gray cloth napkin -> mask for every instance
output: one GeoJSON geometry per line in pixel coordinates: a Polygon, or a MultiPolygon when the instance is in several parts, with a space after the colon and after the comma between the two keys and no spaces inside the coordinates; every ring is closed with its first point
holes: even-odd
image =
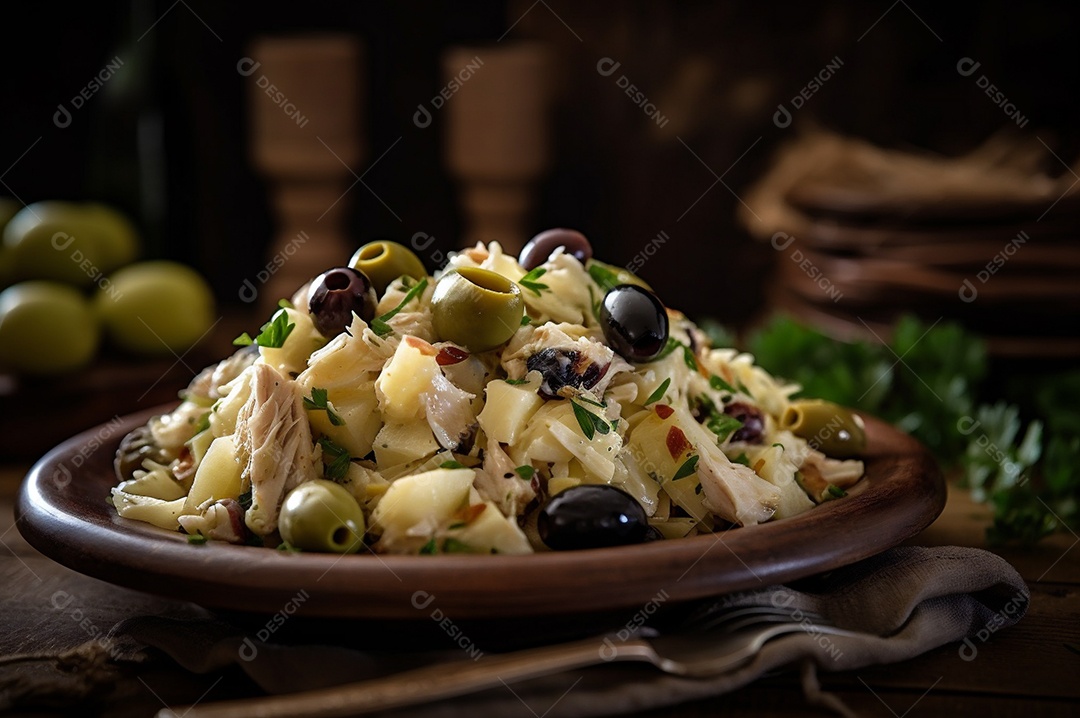
{"type": "MultiPolygon", "coordinates": [[[[727,693],[781,667],[803,666],[807,698],[844,713],[838,701],[817,691],[814,670],[841,671],[906,660],[948,643],[964,641],[957,650],[973,652],[987,636],[1018,621],[1026,611],[1030,592],[1019,574],[1003,559],[981,549],[900,547],[853,565],[788,586],[774,586],[727,596],[700,607],[769,605],[783,608],[800,622],[809,612],[823,616],[830,624],[868,635],[848,637],[822,635],[808,619],[804,631],[773,639],[749,665],[712,679],[687,679],[664,674],[651,666],[617,663],[553,675],[434,704],[390,712],[393,716],[505,715],[521,711],[521,703],[538,716],[595,716],[623,714],[727,693]]],[[[204,673],[237,665],[268,693],[308,690],[365,678],[443,660],[451,671],[454,660],[469,660],[462,652],[388,655],[326,645],[278,645],[255,641],[224,622],[141,617],[120,622],[109,635],[116,644],[133,642],[162,650],[189,671],[204,673]]]]}

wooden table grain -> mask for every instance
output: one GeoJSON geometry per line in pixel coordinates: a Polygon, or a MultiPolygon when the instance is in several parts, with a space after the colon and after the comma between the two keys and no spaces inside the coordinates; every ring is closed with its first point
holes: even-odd
{"type": "MultiPolygon", "coordinates": [[[[961,655],[960,644],[947,645],[904,663],[844,672],[819,674],[823,689],[835,694],[860,715],[906,717],[979,715],[1014,716],[1063,716],[1080,714],[1080,564],[1080,537],[1065,531],[1030,549],[993,549],[1016,567],[1031,588],[1032,598],[1027,616],[1017,625],[976,642],[977,655],[961,655]]],[[[786,673],[764,679],[728,695],[640,714],[652,718],[675,716],[757,716],[822,715],[822,710],[806,704],[796,673],[786,673]]],[[[45,573],[58,589],[83,581],[93,581],[55,565],[24,543],[13,525],[12,501],[27,466],[7,463],[0,470],[0,579],[9,585],[34,582],[34,574],[45,573]]],[[[109,715],[150,715],[162,705],[147,685],[167,686],[177,700],[188,690],[198,697],[210,678],[186,676],[182,670],[163,671],[159,664],[145,674],[118,673],[116,690],[95,700],[109,715]]],[[[988,508],[973,503],[966,491],[951,486],[947,506],[937,522],[907,543],[926,546],[953,545],[987,548],[984,531],[989,522],[988,508]]],[[[33,615],[18,603],[18,594],[6,601],[8,630],[32,632],[37,627],[18,625],[20,615],[33,615]]],[[[243,696],[251,687],[223,688],[224,680],[214,691],[214,699],[243,696]]],[[[117,588],[117,600],[131,600],[139,595],[117,588]]],[[[60,707],[53,713],[37,710],[34,715],[67,715],[69,708],[60,707]]]]}

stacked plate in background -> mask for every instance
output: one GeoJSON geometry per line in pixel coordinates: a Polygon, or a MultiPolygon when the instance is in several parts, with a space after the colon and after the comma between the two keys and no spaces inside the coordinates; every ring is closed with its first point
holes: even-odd
{"type": "Polygon", "coordinates": [[[991,354],[1013,357],[1080,358],[1080,178],[1039,141],[994,138],[968,156],[950,159],[883,150],[862,141],[818,133],[784,148],[770,172],[748,193],[741,218],[749,231],[777,251],[775,275],[767,293],[773,306],[841,338],[886,336],[898,315],[911,311],[930,323],[946,317],[986,336],[991,354]]]}

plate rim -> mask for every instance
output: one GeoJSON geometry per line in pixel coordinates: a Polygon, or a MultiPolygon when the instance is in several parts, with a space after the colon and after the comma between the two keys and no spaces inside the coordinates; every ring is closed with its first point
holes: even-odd
{"type": "Polygon", "coordinates": [[[104,423],[60,443],[35,463],[20,487],[15,509],[17,527],[29,543],[44,555],[74,570],[125,587],[194,602],[204,607],[273,615],[304,591],[304,614],[314,616],[373,619],[413,619],[427,615],[432,604],[452,619],[555,616],[638,608],[658,598],[675,603],[777,584],[835,569],[895,546],[930,525],[944,507],[947,489],[939,466],[919,442],[880,420],[864,414],[872,444],[876,436],[888,440],[893,452],[867,458],[868,475],[842,500],[827,502],[795,517],[715,534],[620,547],[516,556],[400,556],[300,554],[213,542],[192,547],[183,535],[117,516],[101,495],[100,505],[64,499],[66,488],[51,480],[67,457],[97,442],[83,471],[71,473],[70,482],[84,480],[83,492],[115,485],[111,458],[125,433],[175,405],[169,404],[122,417],[108,440],[100,438],[104,423]],[[101,464],[103,453],[109,468],[109,480],[86,473],[101,464]],[[769,551],[769,540],[790,537],[777,555],[769,551]],[[888,527],[887,535],[874,530],[871,519],[888,527]],[[866,515],[867,521],[849,521],[852,515],[866,515]],[[90,511],[76,516],[71,506],[90,511]],[[806,543],[812,537],[819,539],[816,547],[806,543]]]}

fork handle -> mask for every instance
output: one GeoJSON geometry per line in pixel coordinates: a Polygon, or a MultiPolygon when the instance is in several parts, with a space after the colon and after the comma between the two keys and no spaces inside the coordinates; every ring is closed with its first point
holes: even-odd
{"type": "Polygon", "coordinates": [[[649,645],[639,639],[618,643],[595,638],[575,642],[484,657],[471,663],[437,664],[376,679],[323,689],[284,695],[227,701],[160,711],[157,718],[174,718],[179,715],[195,718],[283,718],[287,716],[308,716],[314,718],[329,718],[390,709],[458,696],[531,678],[612,661],[652,661],[652,654],[649,645]]]}

